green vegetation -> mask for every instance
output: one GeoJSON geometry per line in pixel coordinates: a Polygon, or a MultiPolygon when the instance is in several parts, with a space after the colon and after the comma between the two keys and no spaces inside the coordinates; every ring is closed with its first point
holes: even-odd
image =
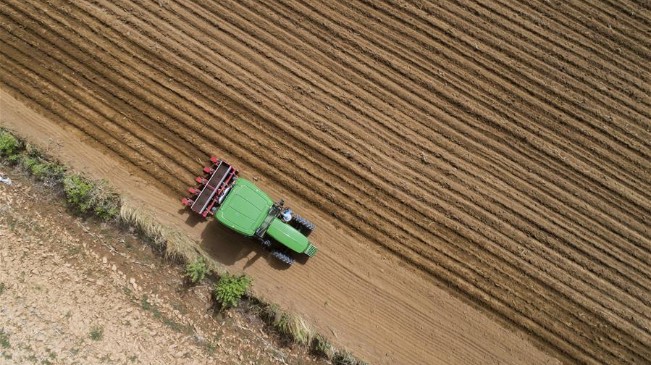
{"type": "Polygon", "coordinates": [[[222,309],[225,309],[237,306],[242,298],[249,288],[252,280],[244,275],[236,276],[228,274],[224,274],[214,286],[214,295],[215,299],[222,309]]]}
{"type": "Polygon", "coordinates": [[[3,282],[0,282],[0,295],[4,293],[6,286],[3,282]]]}
{"type": "Polygon", "coordinates": [[[92,181],[78,174],[66,173],[65,167],[58,163],[50,161],[37,149],[23,143],[6,130],[0,129],[0,156],[11,165],[17,165],[36,179],[44,182],[50,186],[62,186],[68,203],[80,214],[93,214],[103,219],[110,219],[116,217],[120,210],[121,202],[119,197],[108,185],[106,181],[92,181]]]}
{"type": "Polygon", "coordinates": [[[46,161],[41,157],[37,155],[25,155],[20,160],[20,165],[30,174],[38,180],[55,183],[63,178],[65,171],[64,167],[58,164],[46,161]]]}
{"type": "Polygon", "coordinates": [[[0,330],[0,347],[7,349],[11,347],[9,339],[9,336],[4,330],[0,330]]]}
{"type": "Polygon", "coordinates": [[[22,148],[22,143],[12,135],[6,131],[0,129],[0,156],[8,158],[10,161],[15,160],[18,153],[22,148]]]}
{"type": "Polygon", "coordinates": [[[332,359],[332,363],[335,365],[358,365],[358,361],[355,359],[353,355],[348,352],[344,351],[339,352],[335,353],[332,359]]]}
{"type": "Polygon", "coordinates": [[[101,326],[93,326],[95,327],[91,328],[90,334],[90,338],[95,341],[98,341],[102,339],[103,338],[104,328],[101,326]]]}
{"type": "Polygon", "coordinates": [[[320,356],[326,358],[330,358],[333,354],[333,348],[332,346],[325,337],[317,333],[312,340],[311,347],[310,345],[311,350],[315,355],[320,356]]]}
{"type": "Polygon", "coordinates": [[[108,219],[116,217],[120,210],[121,201],[118,195],[109,187],[107,182],[103,180],[99,181],[92,181],[80,175],[74,174],[69,174],[63,180],[63,185],[66,198],[69,204],[83,214],[92,213],[103,219],[108,219]]]}
{"type": "Polygon", "coordinates": [[[203,280],[208,272],[208,268],[207,268],[205,260],[203,258],[199,258],[194,261],[186,265],[186,276],[189,281],[193,284],[195,284],[203,280]]]}

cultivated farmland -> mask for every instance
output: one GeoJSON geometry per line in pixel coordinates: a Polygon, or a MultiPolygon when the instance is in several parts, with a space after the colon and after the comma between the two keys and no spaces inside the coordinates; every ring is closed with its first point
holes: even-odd
{"type": "MultiPolygon", "coordinates": [[[[393,259],[409,271],[446,290],[560,360],[584,363],[642,363],[651,358],[651,243],[649,227],[651,212],[651,14],[646,3],[623,1],[518,2],[514,1],[307,1],[231,2],[115,0],[33,2],[6,0],[0,8],[0,87],[63,127],[80,132],[88,142],[124,164],[173,199],[181,195],[209,155],[219,154],[282,194],[289,194],[305,212],[323,213],[329,224],[342,230],[336,239],[321,231],[315,241],[326,257],[344,267],[374,271],[374,260],[350,261],[337,250],[338,245],[359,247],[393,259]]],[[[385,309],[373,317],[396,325],[371,343],[388,347],[397,363],[422,363],[434,360],[427,332],[402,324],[400,308],[385,309]]],[[[313,269],[324,285],[340,285],[327,267],[318,267],[319,256],[294,275],[313,269]]],[[[425,327],[436,326],[437,313],[419,312],[417,317],[425,327]]],[[[353,303],[359,298],[343,295],[335,299],[353,303]]],[[[365,279],[351,275],[350,280],[363,287],[365,279]]],[[[381,290],[373,300],[386,300],[381,290]]]]}

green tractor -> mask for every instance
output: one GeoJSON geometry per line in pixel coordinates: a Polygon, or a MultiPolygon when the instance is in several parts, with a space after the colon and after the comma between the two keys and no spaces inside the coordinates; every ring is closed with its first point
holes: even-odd
{"type": "Polygon", "coordinates": [[[211,166],[204,168],[204,176],[195,178],[199,186],[189,189],[190,196],[183,199],[182,203],[196,213],[206,218],[210,215],[217,219],[221,224],[245,236],[256,239],[265,249],[270,250],[272,256],[288,266],[294,262],[294,254],[304,254],[312,258],[316,253],[318,249],[309,242],[308,237],[315,227],[312,223],[296,214],[284,206],[283,200],[274,203],[272,199],[249,180],[238,177],[238,171],[225,161],[212,157],[211,166]]]}

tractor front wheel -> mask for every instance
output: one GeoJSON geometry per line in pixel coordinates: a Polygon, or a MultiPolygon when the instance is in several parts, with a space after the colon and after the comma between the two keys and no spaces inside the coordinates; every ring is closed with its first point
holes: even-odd
{"type": "Polygon", "coordinates": [[[290,224],[298,230],[304,235],[307,237],[310,235],[315,228],[315,225],[308,220],[296,214],[295,214],[290,223],[290,224]]]}
{"type": "Polygon", "coordinates": [[[272,251],[271,254],[274,258],[280,261],[289,266],[294,262],[293,258],[286,254],[282,252],[278,251],[272,251]]]}
{"type": "Polygon", "coordinates": [[[271,248],[272,244],[272,242],[268,239],[264,239],[260,240],[260,242],[263,247],[263,248],[267,249],[271,248]]]}

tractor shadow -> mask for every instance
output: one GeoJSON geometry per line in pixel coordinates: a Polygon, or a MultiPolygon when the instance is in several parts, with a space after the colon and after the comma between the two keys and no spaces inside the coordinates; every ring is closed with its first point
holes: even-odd
{"type": "Polygon", "coordinates": [[[194,227],[198,224],[205,221],[205,219],[200,216],[196,214],[189,214],[188,209],[184,207],[184,208],[179,209],[178,214],[183,215],[187,215],[185,222],[188,226],[193,227],[194,227]]]}
{"type": "MultiPolygon", "coordinates": [[[[250,267],[262,258],[267,261],[268,265],[277,270],[285,270],[291,267],[275,259],[270,255],[270,251],[263,248],[259,243],[252,239],[242,236],[220,224],[217,221],[211,220],[201,234],[201,248],[215,260],[227,266],[233,265],[242,260],[246,260],[243,269],[250,267]],[[252,251],[254,255],[250,257],[252,251]]],[[[294,264],[304,264],[305,261],[296,260],[294,264]]],[[[185,222],[190,224],[188,221],[195,219],[192,215],[185,222]]],[[[199,218],[198,222],[192,221],[195,225],[203,219],[199,218]]]]}

